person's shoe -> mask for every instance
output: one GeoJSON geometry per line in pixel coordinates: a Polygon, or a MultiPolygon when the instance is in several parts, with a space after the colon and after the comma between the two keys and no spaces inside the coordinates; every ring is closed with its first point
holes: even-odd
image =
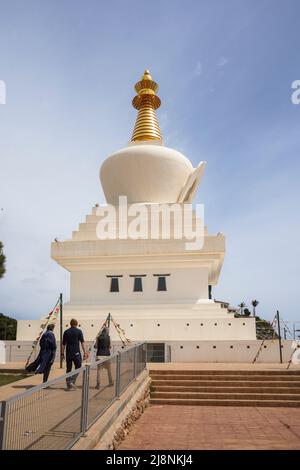
{"type": "Polygon", "coordinates": [[[98,382],[95,388],[95,389],[99,390],[101,388],[99,383],[98,382]]]}
{"type": "Polygon", "coordinates": [[[114,382],[110,382],[109,385],[110,387],[114,386],[114,382]]]}
{"type": "Polygon", "coordinates": [[[75,384],[71,383],[67,385],[67,390],[77,390],[77,386],[75,384]]]}

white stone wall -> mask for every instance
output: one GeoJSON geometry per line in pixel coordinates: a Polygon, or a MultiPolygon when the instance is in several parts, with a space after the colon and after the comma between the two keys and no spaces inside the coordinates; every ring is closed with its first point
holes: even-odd
{"type": "MultiPolygon", "coordinates": [[[[171,347],[171,362],[188,362],[211,363],[252,363],[262,343],[262,340],[246,341],[218,341],[178,342],[167,342],[166,347],[171,347]]],[[[279,340],[266,340],[257,360],[258,363],[280,363],[279,340]]],[[[288,362],[294,350],[292,347],[293,340],[282,340],[282,350],[283,362],[288,362]]]]}
{"type": "MultiPolygon", "coordinates": [[[[166,360],[168,360],[171,352],[171,362],[220,363],[252,363],[253,360],[262,342],[261,340],[231,341],[186,341],[171,341],[165,342],[166,360]]],[[[5,341],[6,351],[6,362],[25,362],[32,348],[32,341],[5,341]]],[[[258,363],[279,363],[279,341],[266,340],[257,361],[258,363]]],[[[282,346],[283,362],[288,362],[293,351],[292,345],[293,341],[289,340],[282,340],[282,346]]],[[[114,350],[119,349],[119,343],[114,343],[114,350]]],[[[59,346],[56,358],[59,361],[59,346]]],[[[88,348],[92,344],[87,341],[88,348]]]]}
{"type": "MultiPolygon", "coordinates": [[[[170,312],[169,316],[158,314],[162,312],[143,311],[139,312],[133,312],[130,318],[127,312],[111,312],[116,322],[125,330],[127,337],[134,341],[160,341],[164,342],[177,341],[201,341],[242,340],[256,340],[255,322],[254,318],[233,318],[228,315],[228,318],[207,318],[192,317],[189,311],[179,311],[176,316],[170,312]],[[121,313],[127,317],[121,318],[121,313]]],[[[101,315],[87,320],[82,319],[82,315],[74,315],[78,320],[86,340],[91,341],[95,338],[108,313],[107,311],[101,315]]],[[[30,321],[22,320],[18,321],[17,340],[32,340],[36,337],[40,330],[40,321],[30,321]]],[[[117,341],[118,337],[114,328],[112,326],[111,335],[113,340],[117,341]]],[[[59,337],[59,325],[58,323],[55,332],[56,336],[59,337]]],[[[64,328],[70,327],[66,319],[64,322],[64,328]]]]}
{"type": "Polygon", "coordinates": [[[158,266],[154,269],[150,269],[142,263],[133,269],[124,269],[123,266],[102,270],[78,270],[71,272],[70,303],[76,302],[87,303],[113,304],[174,303],[181,302],[190,303],[196,303],[198,299],[208,299],[208,268],[202,268],[176,269],[169,267],[167,262],[158,266]],[[129,276],[146,273],[146,277],[142,277],[142,282],[143,292],[133,292],[134,278],[129,276]],[[157,291],[158,278],[153,274],[171,274],[166,279],[167,291],[157,291]],[[106,276],[110,276],[121,275],[119,279],[119,292],[110,292],[110,287],[111,279],[106,276]]]}

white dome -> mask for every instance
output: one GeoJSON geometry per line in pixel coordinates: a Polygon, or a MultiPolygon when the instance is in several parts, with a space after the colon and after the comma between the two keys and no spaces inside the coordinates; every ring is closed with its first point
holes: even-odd
{"type": "Polygon", "coordinates": [[[127,147],[120,150],[109,157],[103,163],[100,170],[100,178],[106,199],[107,203],[118,205],[118,200],[119,196],[127,196],[129,203],[172,203],[177,202],[181,191],[193,169],[191,162],[181,153],[173,149],[164,146],[160,143],[150,142],[146,142],[132,143],[127,147]]]}

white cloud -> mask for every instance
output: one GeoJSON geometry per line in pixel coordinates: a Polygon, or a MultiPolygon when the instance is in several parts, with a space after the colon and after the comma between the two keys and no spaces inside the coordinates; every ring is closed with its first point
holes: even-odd
{"type": "Polygon", "coordinates": [[[202,74],[202,65],[200,61],[198,61],[195,68],[194,73],[194,75],[199,76],[203,75],[202,74]]]}
{"type": "Polygon", "coordinates": [[[229,59],[225,57],[222,57],[218,60],[217,65],[217,66],[222,67],[228,64],[229,63],[229,59]]]}

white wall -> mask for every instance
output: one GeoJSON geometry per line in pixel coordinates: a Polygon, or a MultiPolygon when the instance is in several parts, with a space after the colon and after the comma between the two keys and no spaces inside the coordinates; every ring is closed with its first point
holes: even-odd
{"type": "Polygon", "coordinates": [[[70,302],[113,304],[133,303],[164,303],[179,302],[194,303],[199,299],[208,299],[208,271],[206,268],[170,269],[167,265],[163,265],[151,270],[147,269],[142,264],[133,270],[126,270],[115,267],[113,270],[77,271],[71,272],[70,302]],[[134,278],[129,275],[145,274],[147,276],[142,278],[143,292],[133,292],[134,278]],[[158,278],[152,274],[171,274],[166,277],[167,291],[157,291],[157,286],[158,278]],[[121,275],[124,277],[119,278],[119,285],[120,291],[111,293],[110,288],[111,279],[106,275],[121,275]]]}
{"type": "MultiPolygon", "coordinates": [[[[171,347],[171,360],[172,362],[227,363],[252,363],[253,360],[262,342],[260,340],[250,341],[236,341],[200,341],[188,342],[184,341],[176,342],[165,342],[166,348],[171,347]]],[[[32,341],[6,341],[6,358],[7,362],[25,362],[32,348],[32,341]]],[[[262,363],[279,363],[279,348],[278,341],[267,340],[258,358],[257,362],[262,363]]],[[[288,362],[294,349],[292,347],[293,341],[287,340],[282,340],[282,344],[283,362],[288,362]]],[[[59,361],[59,348],[58,348],[56,360],[59,361]]],[[[114,349],[119,349],[119,344],[115,343],[114,349]]],[[[91,343],[87,342],[88,348],[91,343]]],[[[38,353],[38,347],[36,352],[38,353]]]]}
{"type": "MultiPolygon", "coordinates": [[[[174,341],[207,341],[211,340],[218,341],[230,340],[235,341],[239,340],[243,341],[256,339],[255,321],[254,318],[243,319],[237,318],[217,318],[213,319],[203,318],[192,318],[180,311],[178,313],[178,318],[174,317],[166,317],[155,315],[151,313],[141,312],[141,318],[136,318],[136,312],[132,312],[131,319],[126,311],[126,318],[122,318],[111,310],[114,319],[125,330],[127,337],[133,341],[161,341],[165,342],[174,341]]],[[[86,340],[93,340],[96,336],[108,313],[86,320],[79,316],[74,315],[78,320],[86,340]]],[[[32,340],[36,337],[40,330],[41,321],[30,321],[22,320],[18,321],[17,340],[32,340]]],[[[118,340],[118,336],[112,326],[111,335],[113,340],[118,340]]],[[[58,322],[55,331],[56,336],[58,337],[59,325],[58,322]]],[[[64,329],[68,327],[68,320],[64,320],[64,329]]]]}
{"type": "MultiPolygon", "coordinates": [[[[169,342],[165,345],[171,347],[171,362],[188,362],[211,363],[252,363],[262,343],[262,340],[248,341],[226,341],[214,342],[210,341],[188,342],[169,342]]],[[[257,360],[258,363],[280,363],[279,348],[279,341],[266,340],[257,360]]],[[[293,341],[289,340],[282,340],[282,348],[283,362],[288,362],[294,350],[292,346],[293,341]]]]}

